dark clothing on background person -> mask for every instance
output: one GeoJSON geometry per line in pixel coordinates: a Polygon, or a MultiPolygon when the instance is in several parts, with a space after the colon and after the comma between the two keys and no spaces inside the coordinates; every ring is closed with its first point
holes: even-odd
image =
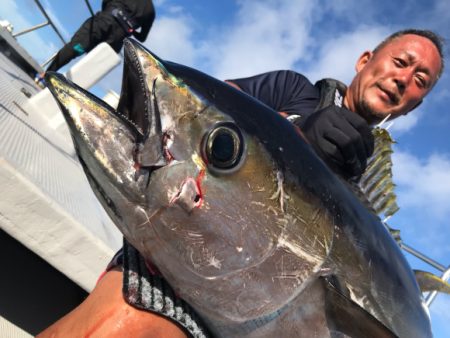
{"type": "Polygon", "coordinates": [[[46,71],[56,71],[68,63],[73,59],[81,55],[90,51],[102,42],[108,43],[116,53],[119,53],[123,45],[123,41],[125,37],[132,35],[141,42],[145,41],[155,18],[155,11],[151,0],[104,0],[102,3],[102,10],[85,21],[75,33],[70,42],[65,45],[56,55],[48,67],[46,71]],[[114,10],[119,11],[124,15],[133,26],[128,31],[124,27],[123,20],[114,15],[114,10]]]}
{"type": "Polygon", "coordinates": [[[134,32],[133,35],[135,38],[141,42],[145,41],[149,33],[151,27],[155,18],[155,12],[153,4],[151,0],[103,0],[102,5],[102,10],[107,12],[115,8],[121,8],[129,15],[136,27],[140,27],[140,30],[134,32]]]}
{"type": "Polygon", "coordinates": [[[297,115],[303,121],[314,112],[320,101],[320,92],[318,88],[313,85],[306,77],[293,71],[285,70],[280,71],[273,71],[245,78],[229,80],[228,81],[238,85],[241,90],[262,102],[273,109],[279,112],[283,112],[289,115],[297,115]]]}

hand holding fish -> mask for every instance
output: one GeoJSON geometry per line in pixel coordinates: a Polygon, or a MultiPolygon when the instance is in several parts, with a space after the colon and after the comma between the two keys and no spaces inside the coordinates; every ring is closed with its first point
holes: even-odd
{"type": "Polygon", "coordinates": [[[345,178],[362,175],[366,167],[368,158],[372,155],[374,148],[374,139],[371,132],[371,129],[365,120],[357,114],[343,107],[339,107],[335,105],[331,105],[311,115],[303,124],[302,130],[309,142],[322,159],[334,170],[345,178]]]}

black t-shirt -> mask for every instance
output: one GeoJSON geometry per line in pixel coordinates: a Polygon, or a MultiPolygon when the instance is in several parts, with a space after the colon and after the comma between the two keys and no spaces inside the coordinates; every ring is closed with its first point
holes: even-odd
{"type": "Polygon", "coordinates": [[[318,89],[304,76],[296,72],[288,70],[283,70],[279,71],[273,71],[246,78],[227,80],[239,86],[241,90],[264,103],[273,109],[279,112],[284,112],[290,115],[300,115],[302,122],[307,117],[312,114],[319,103],[320,99],[320,94],[318,89]]]}

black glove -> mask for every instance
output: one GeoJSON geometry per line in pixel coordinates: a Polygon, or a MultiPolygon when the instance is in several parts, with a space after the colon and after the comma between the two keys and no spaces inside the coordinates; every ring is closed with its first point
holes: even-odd
{"type": "Polygon", "coordinates": [[[316,152],[328,165],[331,169],[347,179],[351,177],[362,175],[367,165],[367,159],[372,155],[374,148],[374,139],[369,126],[365,120],[357,114],[347,109],[332,105],[316,112],[306,119],[301,129],[316,152]]]}

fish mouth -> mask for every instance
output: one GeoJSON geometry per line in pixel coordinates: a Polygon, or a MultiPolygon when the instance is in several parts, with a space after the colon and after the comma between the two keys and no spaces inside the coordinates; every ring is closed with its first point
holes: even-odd
{"type": "Polygon", "coordinates": [[[144,129],[146,133],[141,133],[142,129],[138,129],[136,136],[136,142],[133,154],[134,166],[137,171],[137,176],[141,170],[147,171],[150,175],[155,171],[170,164],[174,159],[174,157],[170,150],[170,145],[172,141],[172,136],[170,133],[162,131],[161,122],[161,118],[158,106],[158,101],[156,95],[156,88],[157,78],[154,78],[150,100],[151,114],[149,116],[152,123],[150,128],[144,129]]]}
{"type": "Polygon", "coordinates": [[[156,93],[158,79],[157,66],[150,82],[145,76],[139,49],[135,47],[135,43],[128,40],[125,43],[124,60],[124,70],[122,84],[122,91],[117,109],[113,108],[97,97],[67,79],[61,74],[50,72],[46,73],[46,80],[50,91],[56,100],[63,114],[71,133],[75,148],[87,175],[95,182],[94,190],[103,190],[102,199],[109,200],[107,190],[113,195],[124,195],[130,201],[145,202],[145,190],[154,171],[168,165],[174,159],[169,150],[170,135],[162,132],[160,115],[156,93]],[[107,185],[116,187],[114,191],[106,189],[107,185]]]}
{"type": "Polygon", "coordinates": [[[173,158],[169,150],[168,144],[170,140],[170,134],[162,132],[161,117],[156,93],[158,76],[152,78],[151,85],[146,81],[142,62],[139,57],[139,50],[131,40],[127,39],[124,42],[124,71],[121,96],[119,101],[117,110],[119,114],[126,117],[126,121],[128,121],[132,124],[136,142],[133,156],[135,163],[135,168],[140,169],[144,168],[151,172],[169,164],[173,158]]]}

